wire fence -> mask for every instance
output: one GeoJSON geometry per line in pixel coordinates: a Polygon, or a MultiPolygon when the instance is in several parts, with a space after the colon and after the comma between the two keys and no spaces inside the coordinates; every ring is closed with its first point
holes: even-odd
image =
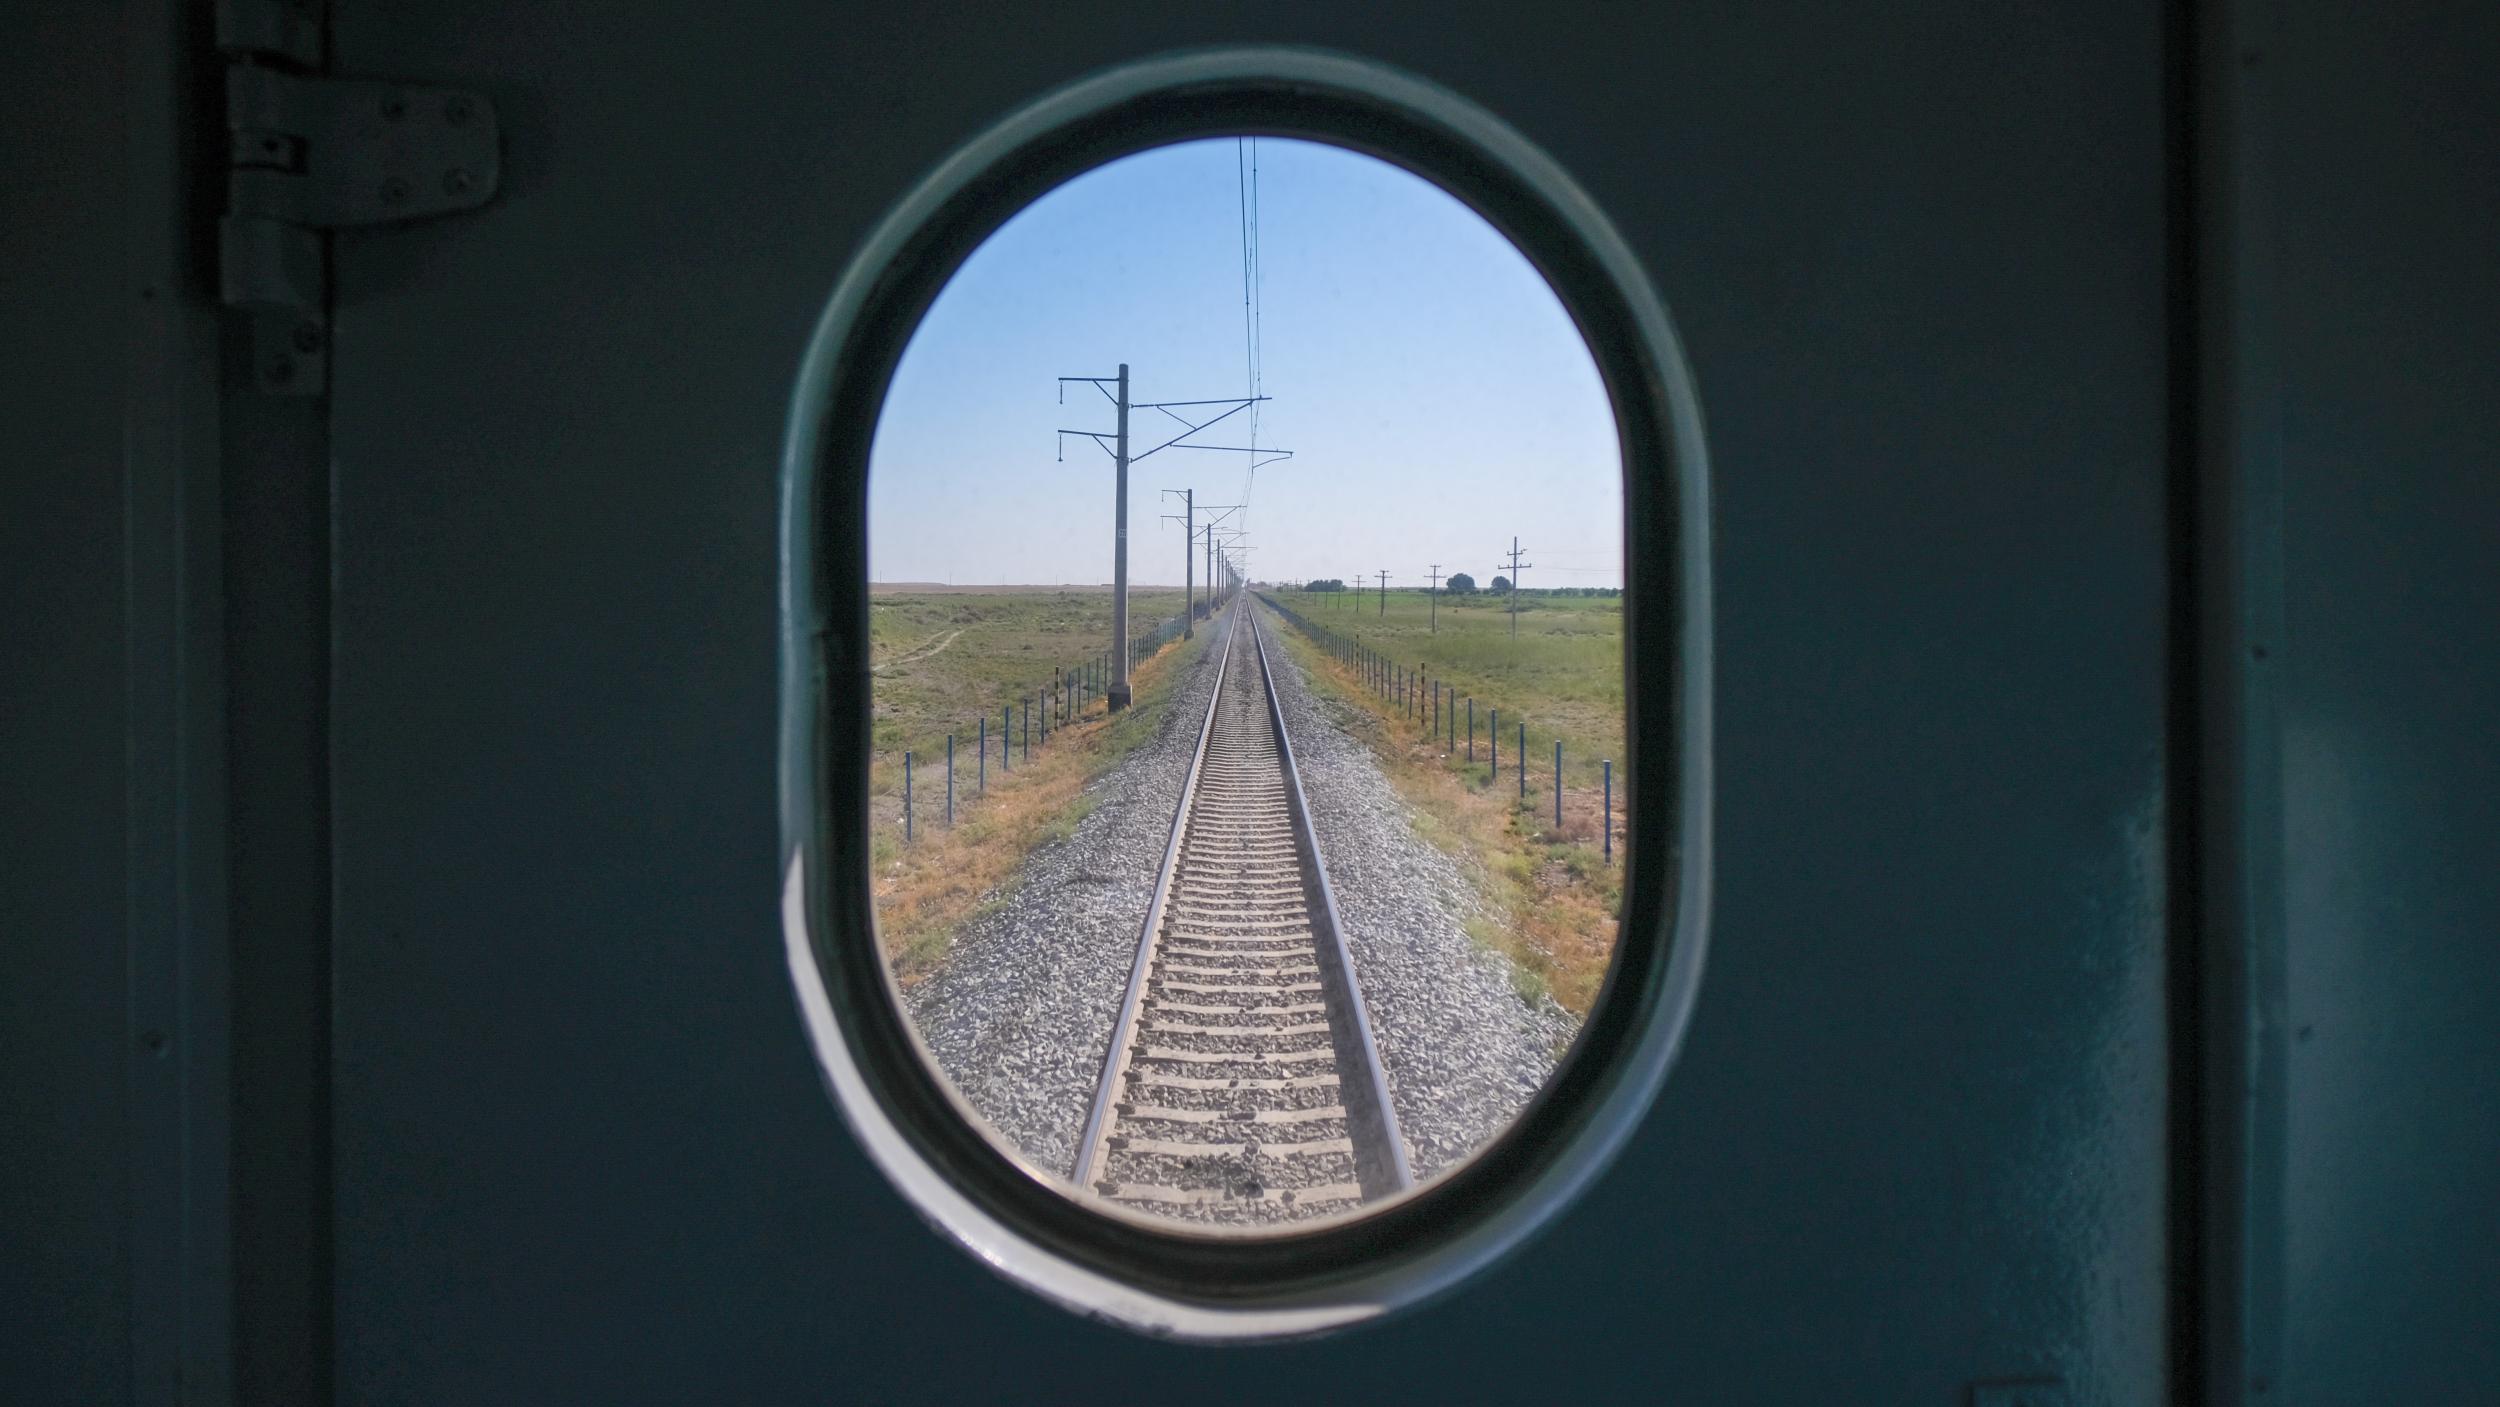
{"type": "MultiPolygon", "coordinates": [[[[1348,634],[1317,623],[1262,591],[1257,596],[1352,674],[1359,685],[1426,738],[1440,742],[1450,763],[1472,765],[1478,760],[1479,701],[1420,666],[1406,664],[1348,634]]],[[[1611,865],[1615,846],[1612,758],[1600,762],[1598,829],[1604,863],[1611,865]]],[[[1498,784],[1502,776],[1503,721],[1498,706],[1482,709],[1483,751],[1488,764],[1487,784],[1498,784]]],[[[1526,722],[1514,710],[1512,760],[1518,795],[1523,803],[1529,795],[1529,735],[1526,722]]],[[[1551,795],[1553,824],[1558,832],[1564,828],[1564,741],[1558,734],[1551,739],[1551,795]]]]}
{"type": "MultiPolygon", "coordinates": [[[[969,800],[987,795],[989,772],[995,764],[1004,779],[1031,760],[1034,749],[1047,747],[1053,733],[1090,717],[1107,715],[1112,651],[1106,649],[1055,669],[1052,678],[999,703],[995,712],[983,711],[969,726],[944,735],[942,760],[937,777],[917,776],[931,769],[917,758],[921,749],[904,749],[901,754],[899,830],[906,845],[915,840],[927,809],[946,827],[954,826],[959,805],[959,772],[968,772],[969,800]],[[922,789],[939,793],[924,801],[917,794],[922,789]]],[[[1184,612],[1131,635],[1128,644],[1130,674],[1182,635],[1189,618],[1184,612]]],[[[1217,597],[1218,610],[1231,597],[1217,597]]]]}

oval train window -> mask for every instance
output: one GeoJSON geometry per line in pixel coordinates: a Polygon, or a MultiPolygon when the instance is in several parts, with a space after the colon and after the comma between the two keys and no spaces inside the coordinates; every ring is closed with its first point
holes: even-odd
{"type": "Polygon", "coordinates": [[[1322,1330],[1421,1299],[1475,1270],[1561,1206],[1627,1135],[1662,1079],[1698,981],[1707,832],[1706,535],[1698,421],[1669,327],[1634,262],[1583,196],[1514,133],[1451,95],[1360,61],[1297,51],[1231,51],[1165,59],[1089,79],[1013,117],[938,170],[874,236],[836,292],[801,375],[785,472],[785,917],[793,974],[838,1105],[879,1164],[927,1214],[994,1266],[1072,1307],[1188,1338],[1266,1337],[1322,1330]]]}

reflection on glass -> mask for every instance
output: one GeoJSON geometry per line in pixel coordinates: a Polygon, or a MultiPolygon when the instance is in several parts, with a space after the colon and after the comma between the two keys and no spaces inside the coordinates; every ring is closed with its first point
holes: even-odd
{"type": "Polygon", "coordinates": [[[1505,237],[1437,187],[1372,158],[1309,142],[1228,139],[1160,148],[1096,169],[1037,200],[972,254],[914,334],[883,409],[871,461],[873,887],[881,942],[902,1004],[935,1064],[1003,1150],[1093,1206],[1192,1230],[1254,1231],[1372,1208],[1450,1171],[1505,1128],[1546,1081],[1596,995],[1612,953],[1625,856],[1621,460],[1614,423],[1589,352],[1550,289],[1505,237]]]}

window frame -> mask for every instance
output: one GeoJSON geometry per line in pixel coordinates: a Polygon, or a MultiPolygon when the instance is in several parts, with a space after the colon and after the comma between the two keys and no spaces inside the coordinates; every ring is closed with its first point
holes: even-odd
{"type": "Polygon", "coordinates": [[[1160,1335],[1213,1342],[1290,1337],[1333,1329],[1425,1302],[1483,1269],[1561,1211],[1611,1159],[1645,1116],[1673,1063],[1698,992],[1707,937],[1711,805],[1708,478],[1698,401],[1673,328],[1637,257],[1563,170],[1498,118],[1444,88],[1365,59],[1302,48],[1227,47],[1148,58],[1077,81],[1008,116],[944,160],[888,214],[851,259],[813,335],[794,390],[782,469],[781,774],[784,945],[807,1028],[836,1105],[873,1160],[926,1218],[992,1268],[1069,1308],[1160,1335]],[[1011,217],[1068,180],[1113,160],[1177,142],[1243,135],[1311,140],[1371,155],[1432,181],[1501,230],[1546,278],[1588,344],[1615,414],[1624,458],[1627,676],[1626,899],[1614,960],[1578,1040],[1512,1125],[1459,1167],[1386,1207],[1259,1237],[1195,1234],[1110,1216],[1087,1206],[999,1146],[937,1070],[904,1016],[877,944],[867,867],[870,737],[866,502],[869,450],[885,395],[910,335],[966,258],[1011,217]]]}

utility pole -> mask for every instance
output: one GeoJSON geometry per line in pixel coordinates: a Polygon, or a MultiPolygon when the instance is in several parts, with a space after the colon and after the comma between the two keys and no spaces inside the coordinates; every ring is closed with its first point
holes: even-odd
{"type": "Polygon", "coordinates": [[[1112,635],[1119,647],[1111,680],[1106,689],[1107,711],[1116,712],[1130,704],[1133,695],[1129,680],[1129,611],[1127,570],[1129,438],[1129,367],[1125,362],[1118,366],[1116,408],[1115,566],[1112,635]]]}
{"type": "Polygon", "coordinates": [[[1386,572],[1383,570],[1377,573],[1379,581],[1379,589],[1376,593],[1377,615],[1385,617],[1385,588],[1386,572]]]}
{"type": "Polygon", "coordinates": [[[1430,566],[1430,605],[1428,633],[1437,634],[1437,598],[1440,575],[1437,563],[1430,566]]]}
{"type": "MultiPolygon", "coordinates": [[[[1194,563],[1199,549],[1197,539],[1205,538],[1205,578],[1208,588],[1209,614],[1212,615],[1216,584],[1215,567],[1215,534],[1223,522],[1240,509],[1242,505],[1207,505],[1208,522],[1194,529],[1194,536],[1185,545],[1185,556],[1194,563]]],[[[1194,601],[1184,613],[1194,615],[1194,601]]],[[[1180,491],[1166,489],[1167,493],[1180,491]]]]}
{"type": "Polygon", "coordinates": [[[1535,565],[1520,562],[1521,549],[1518,538],[1514,536],[1513,547],[1509,550],[1510,564],[1509,579],[1510,629],[1511,638],[1516,639],[1517,602],[1519,585],[1518,576],[1523,567],[1535,565]]]}
{"type": "Polygon", "coordinates": [[[1128,473],[1131,464],[1171,447],[1238,453],[1267,454],[1273,459],[1289,458],[1292,452],[1188,443],[1189,437],[1268,398],[1261,396],[1132,405],[1129,398],[1129,366],[1123,362],[1116,377],[1058,377],[1062,405],[1068,382],[1093,384],[1115,407],[1115,432],[1108,433],[1064,428],[1058,431],[1062,463],[1066,435],[1087,436],[1114,458],[1116,473],[1114,592],[1112,631],[1112,677],[1105,690],[1107,706],[1115,712],[1130,704],[1127,563],[1128,473]],[[1184,427],[1181,433],[1133,457],[1129,451],[1129,419],[1132,409],[1157,410],[1184,427]],[[1173,409],[1211,406],[1230,407],[1194,423],[1173,409]]]}
{"type": "MultiPolygon", "coordinates": [[[[1166,496],[1179,491],[1184,497],[1185,508],[1181,520],[1184,525],[1184,641],[1194,637],[1195,569],[1195,519],[1194,488],[1177,491],[1168,489],[1162,491],[1166,496]]],[[[1166,514],[1163,520],[1170,521],[1172,515],[1166,514]]]]}
{"type": "Polygon", "coordinates": [[[1216,556],[1216,570],[1211,572],[1209,580],[1211,601],[1218,583],[1228,592],[1239,585],[1237,555],[1245,549],[1244,532],[1238,528],[1224,529],[1211,521],[1208,528],[1211,546],[1220,541],[1222,545],[1216,556]]]}

